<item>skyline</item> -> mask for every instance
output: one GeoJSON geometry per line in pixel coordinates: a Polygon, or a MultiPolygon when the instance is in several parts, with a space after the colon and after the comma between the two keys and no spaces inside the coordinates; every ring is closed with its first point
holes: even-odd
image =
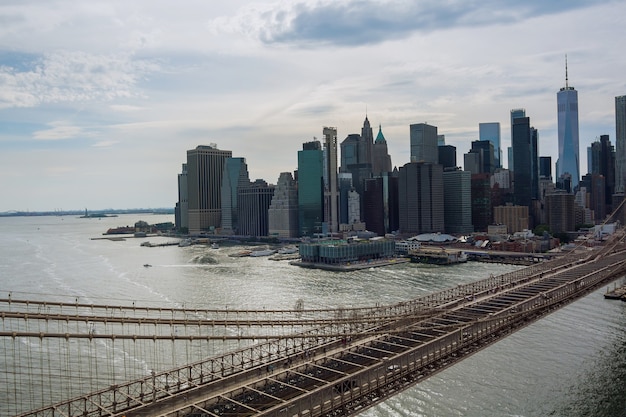
{"type": "Polygon", "coordinates": [[[626,15],[626,3],[613,1],[526,2],[523,6],[511,1],[446,2],[322,1],[236,1],[214,4],[194,0],[174,9],[168,2],[102,2],[36,1],[7,3],[0,6],[0,155],[0,211],[35,211],[174,206],[177,199],[177,176],[189,150],[212,143],[246,160],[251,180],[261,178],[275,185],[281,172],[295,170],[302,143],[322,137],[322,126],[337,126],[339,143],[350,133],[359,133],[367,114],[374,131],[381,123],[394,167],[410,162],[409,125],[424,122],[436,126],[449,144],[457,147],[457,166],[478,138],[479,123],[501,122],[503,165],[508,166],[506,149],[510,144],[510,109],[523,108],[539,135],[539,155],[552,157],[553,177],[558,154],[556,93],[565,85],[565,53],[568,57],[569,85],[578,90],[581,176],[587,171],[586,147],[605,133],[615,146],[615,96],[626,95],[626,57],[614,44],[626,36],[620,17],[626,15]]]}

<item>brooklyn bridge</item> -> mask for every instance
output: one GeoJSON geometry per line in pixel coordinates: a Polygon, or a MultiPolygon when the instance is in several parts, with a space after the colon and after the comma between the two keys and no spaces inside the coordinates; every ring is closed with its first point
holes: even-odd
{"type": "Polygon", "coordinates": [[[621,231],[597,248],[580,248],[566,255],[502,275],[494,276],[399,303],[358,308],[306,309],[297,304],[292,310],[180,309],[135,305],[112,305],[83,303],[78,299],[63,302],[19,297],[6,293],[0,298],[2,358],[0,403],[4,404],[3,414],[30,416],[312,416],[355,415],[471,355],[527,325],[626,274],[626,245],[621,231]]]}

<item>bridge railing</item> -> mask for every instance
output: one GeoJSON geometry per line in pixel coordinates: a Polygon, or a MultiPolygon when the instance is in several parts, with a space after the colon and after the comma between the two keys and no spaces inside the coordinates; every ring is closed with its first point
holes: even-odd
{"type": "MultiPolygon", "coordinates": [[[[611,275],[623,273],[626,269],[626,261],[615,260],[606,265],[591,269],[578,279],[558,286],[552,290],[537,295],[495,316],[490,316],[461,328],[451,331],[446,335],[405,351],[398,355],[332,382],[334,386],[353,387],[349,389],[338,391],[327,385],[303,394],[285,404],[278,405],[261,413],[264,416],[273,416],[294,415],[315,417],[335,413],[339,410],[359,410],[397,390],[402,388],[412,380],[418,380],[431,371],[437,369],[436,362],[449,359],[452,352],[479,347],[482,342],[491,340],[501,332],[508,333],[510,329],[524,325],[529,315],[544,313],[559,303],[570,301],[575,294],[598,285],[611,275]]],[[[411,332],[410,327],[404,331],[411,332]]]]}
{"type": "MultiPolygon", "coordinates": [[[[331,336],[323,327],[309,331],[311,336],[283,337],[237,350],[218,356],[166,371],[160,372],[126,383],[116,385],[22,415],[39,416],[73,415],[74,411],[80,409],[85,417],[100,415],[102,409],[120,412],[144,406],[183,392],[199,389],[203,386],[247,371],[280,366],[288,358],[314,349],[341,343],[335,331],[331,336]]],[[[498,276],[494,276],[472,283],[459,286],[417,298],[413,300],[386,306],[378,306],[367,311],[388,318],[392,316],[408,316],[433,312],[451,302],[462,303],[479,294],[487,292],[499,287],[516,285],[548,270],[554,271],[581,260],[572,255],[498,276]]],[[[347,334],[354,334],[360,331],[358,327],[351,327],[346,330],[347,334]]]]}

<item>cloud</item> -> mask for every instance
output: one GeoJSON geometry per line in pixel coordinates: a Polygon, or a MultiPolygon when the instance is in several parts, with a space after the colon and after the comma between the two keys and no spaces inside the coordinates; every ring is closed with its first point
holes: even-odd
{"type": "Polygon", "coordinates": [[[64,122],[56,122],[49,124],[54,127],[45,130],[35,131],[33,134],[34,139],[41,140],[63,140],[75,138],[81,136],[85,136],[85,133],[82,128],[63,123],[64,122]]]}
{"type": "Polygon", "coordinates": [[[135,60],[128,54],[97,55],[75,51],[59,51],[42,55],[37,59],[30,57],[26,66],[23,61],[12,60],[0,66],[0,108],[21,107],[34,107],[45,103],[78,102],[132,97],[140,95],[136,87],[137,83],[148,73],[158,68],[155,63],[143,60],[135,60]]]}
{"type": "Polygon", "coordinates": [[[93,147],[100,148],[108,148],[120,142],[116,140],[106,140],[104,141],[100,141],[94,144],[93,147]]]}
{"type": "Polygon", "coordinates": [[[76,171],[76,168],[69,166],[50,166],[45,168],[45,175],[48,176],[62,176],[76,171]]]}
{"type": "Polygon", "coordinates": [[[144,108],[139,106],[130,105],[126,105],[116,104],[117,105],[113,105],[109,106],[111,110],[119,112],[133,112],[137,111],[144,110],[144,108]]]}
{"type": "Polygon", "coordinates": [[[533,17],[563,12],[600,3],[607,3],[611,0],[586,1],[582,0],[566,1],[562,0],[550,1],[537,0],[522,2],[511,0],[495,0],[475,1],[453,0],[449,1],[431,0],[411,1],[349,0],[345,1],[327,0],[301,1],[267,5],[263,10],[259,7],[243,9],[233,19],[221,19],[214,24],[228,31],[235,31],[237,27],[267,44],[288,44],[303,47],[311,47],[327,45],[352,46],[371,44],[407,37],[417,32],[425,33],[456,27],[465,27],[515,23],[533,17]]]}

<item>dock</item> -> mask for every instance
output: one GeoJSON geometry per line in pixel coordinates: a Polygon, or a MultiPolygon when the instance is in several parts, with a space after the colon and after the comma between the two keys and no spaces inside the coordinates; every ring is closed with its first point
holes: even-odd
{"type": "Polygon", "coordinates": [[[424,263],[440,265],[448,265],[466,262],[468,258],[464,251],[456,249],[452,249],[439,247],[431,247],[423,246],[419,249],[409,251],[409,257],[412,263],[424,263]]]}
{"type": "Polygon", "coordinates": [[[619,287],[616,287],[612,290],[607,289],[607,291],[604,295],[605,299],[617,300],[626,301],[626,285],[623,285],[619,287]]]}
{"type": "Polygon", "coordinates": [[[145,247],[156,247],[175,246],[179,246],[180,242],[181,241],[171,241],[160,243],[152,243],[148,241],[144,241],[140,246],[145,247]]]}
{"type": "Polygon", "coordinates": [[[524,252],[502,251],[479,249],[466,249],[464,250],[467,255],[469,260],[474,261],[492,263],[498,263],[527,266],[539,263],[556,257],[563,256],[564,253],[534,253],[524,252]]]}
{"type": "Polygon", "coordinates": [[[347,272],[373,268],[378,267],[389,266],[409,262],[409,258],[384,258],[380,259],[376,259],[368,261],[358,262],[350,262],[334,264],[317,263],[301,261],[301,260],[290,261],[291,265],[299,266],[305,268],[319,269],[323,270],[339,272],[347,272]]]}

